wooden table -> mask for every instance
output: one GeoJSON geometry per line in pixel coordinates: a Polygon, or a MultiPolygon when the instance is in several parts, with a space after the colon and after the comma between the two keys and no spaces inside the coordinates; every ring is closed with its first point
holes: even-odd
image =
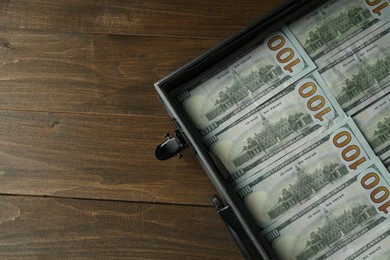
{"type": "Polygon", "coordinates": [[[154,159],[154,147],[163,140],[164,133],[175,129],[157,98],[153,83],[221,41],[282,2],[278,1],[232,0],[217,1],[197,0],[56,0],[1,0],[0,5],[0,235],[0,259],[54,259],[73,258],[80,259],[133,258],[174,259],[240,259],[241,255],[212,205],[210,198],[216,191],[190,152],[186,151],[183,158],[161,162],[154,159]]]}

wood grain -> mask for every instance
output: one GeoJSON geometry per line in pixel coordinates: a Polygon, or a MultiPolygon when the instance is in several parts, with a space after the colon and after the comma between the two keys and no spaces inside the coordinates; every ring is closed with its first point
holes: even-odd
{"type": "Polygon", "coordinates": [[[0,196],[0,259],[7,259],[136,259],[144,258],[157,259],[240,259],[239,251],[229,236],[227,231],[213,208],[116,202],[82,200],[0,196]]]}
{"type": "Polygon", "coordinates": [[[111,34],[169,36],[200,38],[225,38],[272,9],[275,5],[280,4],[283,0],[271,1],[264,1],[242,0],[239,3],[235,1],[181,0],[169,0],[165,1],[155,0],[133,0],[129,1],[119,0],[105,0],[101,1],[87,0],[59,0],[55,1],[45,0],[1,0],[0,5],[0,26],[11,28],[23,28],[78,32],[87,32],[111,34]]]}
{"type": "Polygon", "coordinates": [[[0,259],[241,259],[241,255],[211,203],[210,198],[216,191],[190,151],[185,151],[184,158],[160,162],[154,158],[154,147],[163,140],[163,133],[175,129],[157,98],[153,83],[194,58],[278,5],[283,1],[226,0],[222,1],[190,0],[129,0],[57,0],[0,0],[0,259]]]}
{"type": "Polygon", "coordinates": [[[168,119],[155,117],[87,115],[80,114],[32,113],[5,111],[0,111],[0,175],[0,193],[104,199],[151,202],[175,203],[197,205],[211,205],[210,197],[216,192],[201,168],[188,149],[183,159],[175,158],[169,161],[160,162],[154,158],[154,149],[163,139],[164,131],[175,128],[168,119]]]}
{"type": "Polygon", "coordinates": [[[70,33],[51,33],[39,31],[35,31],[0,29],[0,109],[63,112],[79,112],[94,113],[167,116],[158,99],[153,83],[202,53],[217,43],[217,40],[174,38],[162,38],[130,36],[80,34],[70,33]]]}

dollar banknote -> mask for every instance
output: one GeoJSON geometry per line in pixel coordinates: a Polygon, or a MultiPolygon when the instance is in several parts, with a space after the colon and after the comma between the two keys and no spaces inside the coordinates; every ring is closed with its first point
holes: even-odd
{"type": "Polygon", "coordinates": [[[204,139],[209,151],[219,159],[230,174],[230,181],[236,180],[240,177],[247,176],[257,171],[278,158],[287,148],[297,146],[325,129],[323,126],[329,126],[345,118],[343,111],[331,94],[325,91],[324,83],[318,73],[313,73],[292,86],[288,87],[264,103],[253,109],[247,114],[237,119],[234,123],[227,125],[208,135],[204,139]]]}
{"type": "Polygon", "coordinates": [[[383,160],[390,157],[390,95],[386,95],[386,96],[380,99],[376,102],[353,116],[353,118],[367,140],[377,155],[383,160]]]}
{"type": "Polygon", "coordinates": [[[327,192],[335,186],[345,181],[365,169],[372,163],[371,160],[376,157],[353,121],[349,119],[333,127],[322,134],[310,140],[284,157],[258,172],[240,183],[234,188],[235,194],[248,211],[260,228],[264,228],[286,215],[297,210],[298,207],[313,198],[327,192]],[[340,140],[349,140],[343,146],[339,146],[340,140]],[[351,156],[345,156],[349,150],[351,156]]]}
{"type": "MultiPolygon", "coordinates": [[[[384,176],[389,174],[382,164],[379,160],[358,175],[353,177],[340,185],[329,190],[327,194],[312,203],[307,203],[297,211],[291,215],[278,221],[262,231],[260,236],[264,238],[279,258],[283,260],[292,259],[306,260],[307,259],[341,259],[333,257],[338,251],[354,242],[371,230],[385,221],[390,217],[390,200],[388,194],[390,187],[384,176]]],[[[306,188],[301,185],[302,191],[306,188]]]]}
{"type": "Polygon", "coordinates": [[[315,10],[298,19],[298,20],[288,25],[292,32],[296,37],[306,51],[316,62],[336,49],[342,49],[346,46],[372,32],[378,24],[382,24],[389,20],[390,12],[390,6],[388,0],[367,1],[363,0],[334,0],[332,1],[324,1],[327,2],[315,10]]]}
{"type": "Polygon", "coordinates": [[[285,27],[276,32],[265,40],[258,40],[247,50],[239,55],[235,53],[236,58],[230,61],[224,61],[215,68],[211,68],[207,73],[201,75],[191,83],[189,83],[176,94],[178,100],[196,127],[203,136],[208,134],[218,128],[221,123],[226,123],[233,122],[238,115],[246,113],[256,106],[262,103],[284,88],[290,85],[317,68],[301,47],[289,30],[285,27]]]}
{"type": "Polygon", "coordinates": [[[389,171],[390,171],[390,157],[384,160],[383,161],[384,164],[389,171]]]}
{"type": "Polygon", "coordinates": [[[365,107],[369,105],[390,92],[390,23],[387,23],[368,36],[349,47],[343,52],[331,57],[327,61],[328,65],[323,68],[319,69],[319,72],[329,88],[348,116],[352,116],[365,107]]]}
{"type": "Polygon", "coordinates": [[[387,220],[382,223],[376,227],[370,230],[362,236],[357,239],[340,250],[333,255],[332,254],[333,259],[358,260],[388,260],[390,256],[390,221],[387,220]]]}

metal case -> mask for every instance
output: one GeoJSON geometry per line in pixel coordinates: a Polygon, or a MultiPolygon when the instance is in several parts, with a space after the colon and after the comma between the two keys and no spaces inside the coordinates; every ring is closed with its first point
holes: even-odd
{"type": "Polygon", "coordinates": [[[201,140],[198,132],[185,112],[172,94],[176,90],[189,81],[208,69],[219,64],[223,60],[252,40],[259,37],[264,39],[282,25],[298,18],[324,3],[324,0],[302,0],[300,1],[288,1],[273,12],[245,28],[222,43],[159,81],[155,85],[158,95],[168,114],[176,125],[177,129],[173,136],[166,135],[167,140],[156,148],[156,157],[163,160],[180,153],[181,150],[188,146],[193,152],[199,162],[218,191],[220,197],[216,196],[213,198],[213,202],[219,214],[226,224],[233,237],[246,259],[271,259],[271,251],[258,240],[252,230],[255,224],[242,206],[238,205],[228,188],[227,184],[223,177],[224,175],[216,164],[216,160],[213,160],[201,140]]]}

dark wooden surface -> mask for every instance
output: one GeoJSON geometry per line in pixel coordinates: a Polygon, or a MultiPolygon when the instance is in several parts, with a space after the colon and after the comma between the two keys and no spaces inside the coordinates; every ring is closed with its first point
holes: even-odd
{"type": "Polygon", "coordinates": [[[210,196],[217,193],[189,151],[185,152],[184,158],[160,162],[154,159],[154,148],[162,140],[164,132],[175,129],[156,97],[153,83],[205,51],[275,7],[283,1],[228,0],[220,1],[194,0],[132,0],[57,0],[0,0],[0,259],[56,259],[60,258],[91,259],[123,258],[182,259],[241,259],[240,254],[211,204],[210,196]]]}

